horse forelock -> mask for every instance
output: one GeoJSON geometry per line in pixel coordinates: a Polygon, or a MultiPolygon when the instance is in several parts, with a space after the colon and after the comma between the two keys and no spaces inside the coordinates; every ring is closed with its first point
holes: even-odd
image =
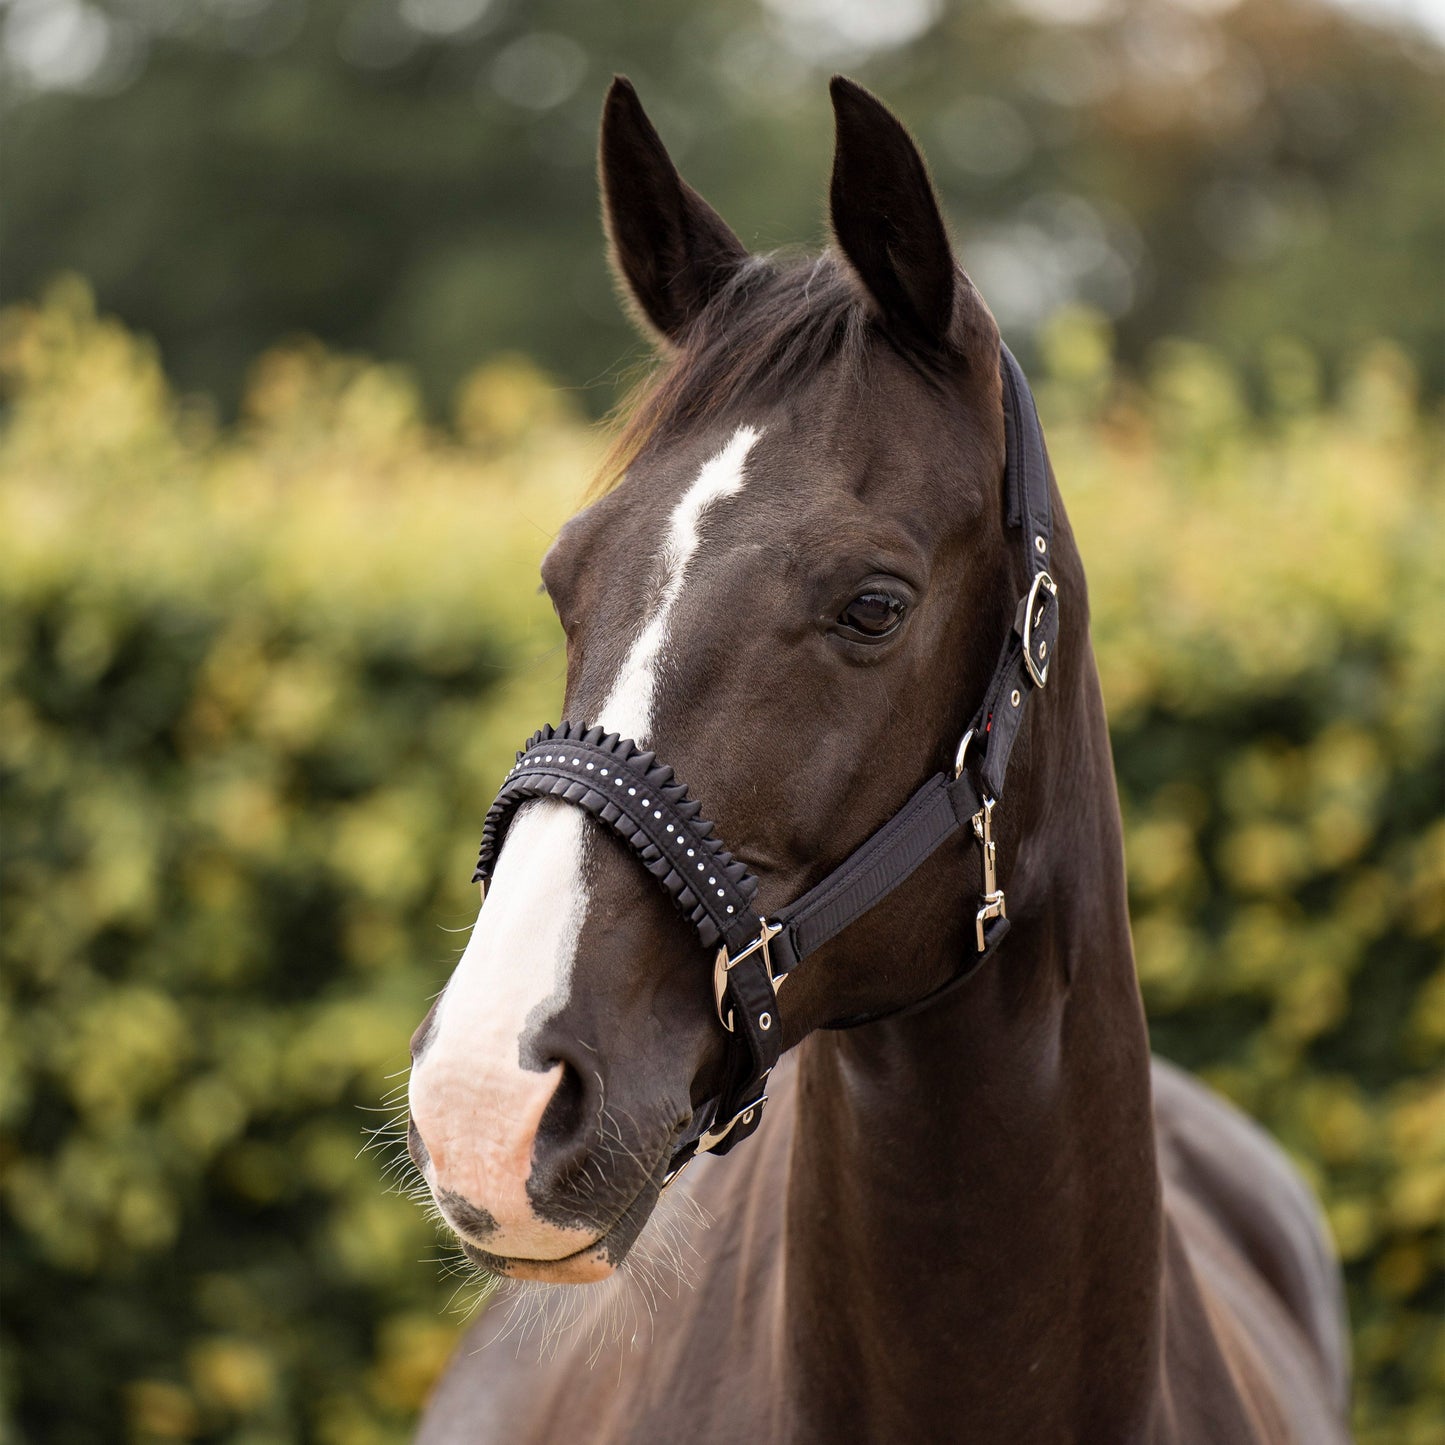
{"type": "Polygon", "coordinates": [[[885,346],[906,358],[926,381],[937,381],[948,359],[889,332],[878,320],[847,263],[830,250],[820,254],[755,256],[724,282],[681,339],[624,399],[615,416],[616,434],[588,496],[591,501],[611,490],[635,461],[691,430],[726,421],[746,409],[765,408],[816,379],[832,365],[846,378],[863,380],[876,347],[885,346]]]}

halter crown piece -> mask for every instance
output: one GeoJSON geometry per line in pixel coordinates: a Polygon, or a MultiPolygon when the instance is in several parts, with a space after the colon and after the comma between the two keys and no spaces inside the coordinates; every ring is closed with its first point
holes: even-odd
{"type": "MultiPolygon", "coordinates": [[[[1047,570],[1051,546],[1050,471],[1036,407],[1022,369],[1005,345],[1000,356],[1006,435],[1006,490],[1009,526],[1021,529],[1030,579],[980,707],[961,739],[951,772],[935,774],[875,833],[821,882],[768,918],[753,909],[758,882],[727,850],[673,771],[650,752],[597,726],[566,722],[536,732],[517,757],[486,817],[475,881],[490,880],[512,816],[527,799],[552,797],[579,807],[618,833],[693,925],[705,950],[714,950],[713,985],[719,1021],[735,1042],[726,1083],[718,1097],[701,1107],[674,1150],[667,1183],[699,1152],[726,1153],[757,1128],[765,1104],[768,1077],[780,1054],[777,992],[797,965],[888,895],[961,828],[970,826],[981,848],[983,883],[975,927],[976,950],[941,988],[894,1014],[918,1009],[965,980],[996,950],[1009,929],[1004,893],[997,880],[992,820],[1028,699],[1046,684],[1059,632],[1058,588],[1047,570]]],[[[891,1015],[871,1014],[833,1024],[848,1028],[891,1015]]]]}

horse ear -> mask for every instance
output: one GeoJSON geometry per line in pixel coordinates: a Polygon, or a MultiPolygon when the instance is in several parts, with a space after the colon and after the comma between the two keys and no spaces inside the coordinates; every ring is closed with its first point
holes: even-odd
{"type": "Polygon", "coordinates": [[[943,218],[920,151],[900,122],[875,96],[845,77],[836,76],[829,82],[837,129],[830,195],[832,226],[838,245],[887,322],[898,324],[934,346],[947,341],[953,326],[957,284],[956,264],[943,218]]]}
{"type": "Polygon", "coordinates": [[[712,207],[681,178],[629,81],[620,75],[613,80],[602,113],[599,166],[604,218],[614,270],[644,322],[665,340],[675,342],[719,287],[748,258],[746,248],[712,207]]]}

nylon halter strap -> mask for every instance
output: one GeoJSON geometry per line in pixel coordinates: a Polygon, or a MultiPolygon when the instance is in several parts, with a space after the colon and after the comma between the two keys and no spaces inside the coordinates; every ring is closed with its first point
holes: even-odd
{"type": "MultiPolygon", "coordinates": [[[[527,741],[488,812],[474,881],[489,881],[515,810],[531,798],[552,797],[579,807],[616,832],[689,919],[705,949],[714,950],[713,987],[719,1021],[736,1042],[722,1092],[696,1115],[671,1159],[668,1181],[698,1152],[725,1153],[758,1127],[769,1075],[780,1054],[777,994],[795,967],[892,892],[963,827],[971,828],[981,848],[983,884],[975,920],[975,950],[939,990],[892,1013],[912,1012],[962,982],[995,952],[1009,929],[1004,892],[997,879],[993,818],[1029,697],[1046,685],[1059,630],[1058,589],[1048,571],[1052,542],[1049,465],[1037,412],[1024,373],[1006,346],[1000,349],[1005,419],[1007,521],[1022,533],[1029,581],[982,702],[958,747],[953,768],[924,782],[891,819],[818,884],[768,918],[752,908],[758,881],[729,854],[687,789],[653,753],[598,726],[570,723],[545,727],[527,741]]],[[[831,1027],[851,1027],[890,1015],[876,1014],[841,1020],[831,1027]]]]}

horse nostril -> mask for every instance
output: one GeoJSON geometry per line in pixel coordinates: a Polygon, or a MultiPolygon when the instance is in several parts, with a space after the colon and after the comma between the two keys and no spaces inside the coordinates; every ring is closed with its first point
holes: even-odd
{"type": "Polygon", "coordinates": [[[558,1150],[575,1140],[586,1130],[588,1087],[578,1070],[566,1059],[554,1058],[547,1061],[549,1068],[560,1065],[561,1073],[557,1086],[540,1119],[537,1131],[537,1143],[558,1150]]]}
{"type": "Polygon", "coordinates": [[[431,1042],[440,1000],[439,998],[431,1007],[412,1035],[410,1042],[410,1054],[413,1064],[418,1063],[431,1042]]]}
{"type": "Polygon", "coordinates": [[[409,1116],[407,1127],[407,1151],[419,1171],[425,1172],[431,1161],[429,1152],[414,1119],[409,1116]]]}

